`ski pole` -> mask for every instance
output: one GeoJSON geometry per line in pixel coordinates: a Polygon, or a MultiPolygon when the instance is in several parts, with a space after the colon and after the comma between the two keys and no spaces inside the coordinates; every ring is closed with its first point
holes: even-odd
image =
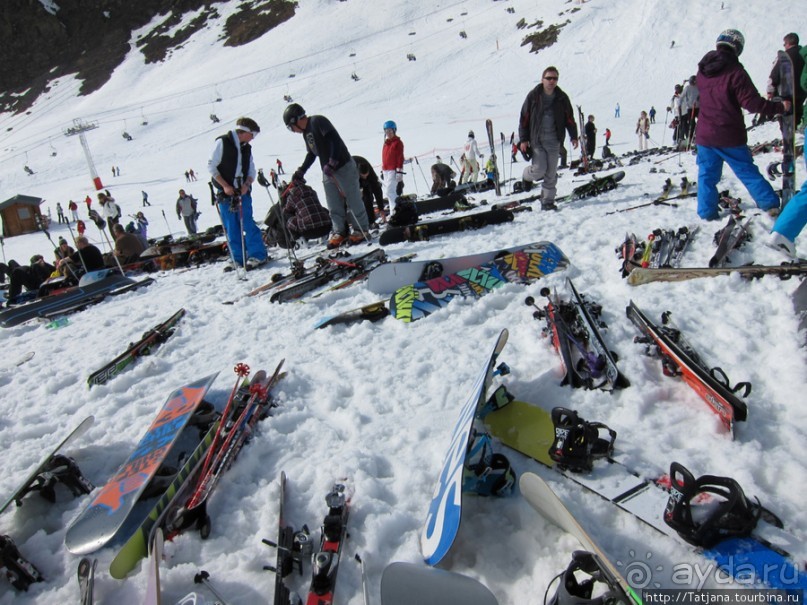
{"type": "Polygon", "coordinates": [[[204,584],[206,587],[222,605],[228,605],[227,601],[223,598],[219,592],[214,588],[209,580],[209,573],[203,570],[195,575],[194,579],[194,583],[200,584],[204,584]]]}
{"type": "Polygon", "coordinates": [[[414,156],[414,160],[416,163],[419,169],[427,189],[428,190],[430,186],[428,180],[425,175],[425,174],[420,165],[417,156],[414,156]]]}
{"type": "Polygon", "coordinates": [[[172,236],[172,232],[169,224],[164,210],[161,210],[162,215],[165,221],[168,231],[168,235],[171,236],[172,236]]]}
{"type": "Polygon", "coordinates": [[[240,196],[232,198],[235,202],[237,199],[238,209],[238,213],[240,232],[242,252],[242,261],[244,273],[244,279],[246,279],[247,267],[247,259],[244,228],[243,205],[240,196]]]}
{"type": "Polygon", "coordinates": [[[363,559],[358,552],[354,556],[355,560],[360,564],[362,583],[363,601],[365,605],[369,605],[370,601],[369,600],[368,581],[365,563],[363,559]]]}
{"type": "Polygon", "coordinates": [[[0,235],[0,247],[2,250],[3,261],[4,265],[6,263],[6,259],[4,245],[4,237],[0,235]]]}
{"type": "Polygon", "coordinates": [[[294,184],[294,180],[292,180],[282,193],[279,193],[279,199],[277,207],[277,211],[280,219],[281,225],[286,241],[289,246],[287,249],[287,255],[292,266],[299,262],[294,249],[296,242],[292,242],[291,234],[286,224],[285,217],[282,210],[282,201],[286,195],[290,192],[294,184]]]}
{"type": "MultiPolygon", "coordinates": [[[[82,253],[78,255],[85,273],[87,273],[86,265],[82,253]]],[[[72,240],[76,243],[76,238],[71,226],[68,221],[68,228],[70,232],[72,240]]],[[[68,263],[67,265],[73,276],[77,278],[72,268],[68,263]]]]}
{"type": "Polygon", "coordinates": [[[327,176],[335,186],[340,196],[345,202],[345,206],[352,216],[355,222],[369,246],[371,243],[371,239],[369,235],[362,227],[355,213],[351,207],[347,203],[347,198],[345,193],[341,186],[338,182],[336,178],[332,174],[327,176]]]}
{"type": "Polygon", "coordinates": [[[214,204],[216,208],[219,215],[223,230],[224,230],[225,238],[227,241],[227,247],[231,262],[234,267],[237,266],[234,257],[231,247],[229,244],[229,237],[221,211],[218,204],[214,204]]]}
{"type": "Polygon", "coordinates": [[[262,169],[260,169],[257,176],[257,180],[261,186],[262,186],[266,189],[270,199],[270,204],[274,204],[273,198],[272,198],[270,190],[270,184],[263,173],[262,169]]]}
{"type": "Polygon", "coordinates": [[[118,257],[115,253],[114,248],[108,234],[107,234],[106,230],[99,228],[103,236],[106,240],[110,247],[111,252],[110,253],[115,261],[116,264],[122,276],[125,277],[125,273],[122,268],[122,266],[118,257]]]}

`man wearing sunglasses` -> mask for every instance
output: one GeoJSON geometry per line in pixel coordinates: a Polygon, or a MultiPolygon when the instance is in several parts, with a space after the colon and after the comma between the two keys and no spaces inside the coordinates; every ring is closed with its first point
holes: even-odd
{"type": "Polygon", "coordinates": [[[548,67],[543,71],[541,83],[529,92],[522,106],[519,123],[519,147],[524,154],[531,158],[531,164],[524,169],[521,183],[515,184],[525,191],[531,190],[534,182],[543,178],[541,200],[543,210],[556,210],[555,202],[558,165],[560,150],[567,131],[574,149],[578,148],[578,132],[572,107],[569,97],[558,85],[558,70],[554,67],[548,67]]]}

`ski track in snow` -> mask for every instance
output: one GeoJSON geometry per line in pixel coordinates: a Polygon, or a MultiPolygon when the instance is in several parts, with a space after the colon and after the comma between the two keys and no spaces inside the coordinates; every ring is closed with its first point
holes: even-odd
{"type": "MultiPolygon", "coordinates": [[[[698,178],[694,156],[684,153],[624,167],[627,177],[611,192],[564,206],[558,213],[520,212],[512,223],[386,249],[392,257],[415,251],[419,260],[467,254],[546,239],[557,243],[574,266],[526,288],[511,286],[477,301],[456,300],[445,310],[409,326],[394,320],[314,331],[317,319],[380,299],[362,285],[279,306],[269,303],[269,294],[223,306],[288,267],[283,251],[270,251],[275,260],[242,283],[217,264],[190,271],[159,274],[155,284],[70,316],[69,325],[54,331],[37,322],[0,331],[3,368],[32,350],[34,358],[0,377],[0,437],[7,453],[0,493],[9,495],[54,444],[90,413],[96,424],[69,450],[90,480],[102,486],[131,451],[172,389],[214,372],[221,372],[207,398],[222,406],[235,379],[231,369],[239,361],[270,370],[285,356],[288,375],[277,388],[280,406],[242,453],[209,502],[214,528],[207,542],[191,532],[168,544],[161,576],[166,603],[193,590],[193,575],[204,567],[221,593],[234,603],[266,602],[272,596],[274,576],[261,568],[276,556],[259,539],[276,537],[279,472],[288,473],[288,521],[317,530],[326,511],[324,496],[335,478],[350,477],[355,487],[348,540],[337,586],[337,603],[362,603],[357,551],[366,560],[372,600],[378,602],[380,575],[390,561],[421,561],[418,539],[454,424],[493,339],[506,327],[511,337],[501,357],[513,371],[504,381],[519,399],[567,407],[618,430],[617,447],[631,466],[652,475],[676,460],[697,474],[729,475],[781,517],[799,539],[807,538],[804,498],[807,365],[790,297],[799,282],[767,278],[746,282],[737,275],[632,288],[621,279],[615,249],[628,231],[642,238],[655,228],[699,224],[701,229],[684,257],[684,265],[704,266],[715,248],[711,238],[720,225],[698,221],[694,198],[606,217],[606,212],[652,200],[666,179],[698,178]],[[545,286],[563,288],[566,276],[604,308],[605,338],[633,386],[612,395],[560,387],[560,361],[522,300],[545,286]],[[717,417],[683,381],[663,376],[658,358],[646,358],[624,310],[631,298],[655,322],[666,309],[706,361],[725,370],[732,382],[750,380],[749,422],[738,424],[734,443],[723,434],[717,417]],[[86,390],[87,376],[182,306],[189,310],[171,340],[104,386],[86,390]]],[[[560,87],[597,122],[598,155],[608,126],[616,155],[636,148],[635,119],[653,104],[658,113],[650,138],[669,144],[672,132],[663,124],[674,84],[689,77],[722,28],[743,30],[748,44],[741,59],[761,92],[784,33],[770,25],[793,10],[784,0],[765,2],[685,3],[672,10],[661,0],[571,3],[554,0],[469,0],[435,5],[389,0],[381,11],[369,0],[302,2],[295,17],[249,46],[224,49],[216,39],[234,6],[216,5],[222,16],[157,65],[145,65],[135,49],[100,92],[76,99],[77,81],[64,77],[24,116],[0,115],[4,138],[0,178],[7,198],[17,193],[44,197],[43,210],[74,198],[85,221],[84,196],[93,195],[79,141],[61,135],[76,116],[100,123],[87,137],[99,174],[127,215],[145,211],[151,236],[183,231],[173,209],[179,187],[200,199],[202,230],[218,222],[205,185],[207,157],[215,138],[241,115],[251,115],[263,128],[254,146],[258,166],[268,172],[280,157],[289,175],[304,158],[303,141],[282,126],[283,94],[330,118],[353,152],[379,164],[385,119],[397,121],[407,157],[406,191],[423,193],[435,153],[458,161],[468,129],[474,129],[486,158],[485,117],[508,141],[525,95],[549,64],[560,68],[560,87]],[[519,45],[530,29],[515,29],[518,19],[565,25],[557,44],[534,55],[519,45]],[[186,184],[182,173],[192,167],[201,180],[186,184]],[[144,188],[154,206],[140,208],[144,188]]],[[[578,545],[515,496],[503,499],[465,498],[462,527],[445,567],[475,577],[490,587],[502,604],[536,603],[578,545]]],[[[9,534],[48,579],[22,595],[0,581],[0,605],[75,601],[77,558],[63,548],[64,529],[89,502],[62,492],[55,507],[32,495],[0,517],[0,532],[9,534]]],[[[706,563],[680,541],[660,535],[568,482],[554,480],[552,485],[616,562],[652,561],[654,581],[665,582],[676,563],[706,563]]],[[[731,262],[777,264],[784,258],[762,245],[773,220],[755,209],[748,193],[728,169],[720,185],[744,200],[754,238],[731,262]]],[[[95,595],[99,602],[140,603],[148,578],[143,566],[122,583],[107,573],[115,549],[100,549],[95,595]]],[[[5,239],[3,253],[24,263],[34,252],[50,256],[51,245],[40,233],[5,239]]],[[[555,475],[503,447],[516,470],[555,475]]],[[[778,128],[770,123],[749,132],[751,143],[778,138],[778,128]]],[[[563,195],[586,179],[563,170],[557,193],[563,195]]],[[[252,192],[258,221],[270,207],[265,189],[252,192]]],[[[519,178],[524,160],[511,165],[505,149],[503,176],[519,178]]],[[[324,202],[318,165],[306,175],[324,202]]],[[[68,229],[53,222],[51,237],[69,237],[68,229]]],[[[779,155],[772,153],[755,158],[762,170],[779,155]]],[[[88,235],[101,247],[99,232],[88,222],[88,235]]],[[[165,20],[158,16],[134,38],[165,20]]],[[[472,197],[494,203],[493,192],[472,197]]]]}

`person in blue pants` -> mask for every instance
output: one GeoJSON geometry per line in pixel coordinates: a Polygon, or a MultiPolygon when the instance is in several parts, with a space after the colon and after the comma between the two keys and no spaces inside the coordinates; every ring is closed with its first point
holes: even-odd
{"type": "Polygon", "coordinates": [[[208,162],[208,168],[216,194],[216,201],[227,236],[229,246],[233,260],[238,265],[245,265],[249,269],[262,265],[267,261],[267,251],[262,239],[262,235],[254,220],[251,194],[252,186],[257,174],[250,144],[260,131],[258,124],[249,117],[241,117],[237,121],[234,129],[218,137],[214,149],[208,162]]]}
{"type": "Polygon", "coordinates": [[[699,63],[696,80],[700,101],[699,118],[696,128],[698,175],[697,210],[699,217],[705,220],[717,220],[719,198],[717,185],[722,175],[723,163],[727,163],[752,196],[758,207],[775,216],[779,210],[779,199],[769,182],[760,173],[747,146],[747,136],[742,109],[770,117],[790,110],[790,101],[776,102],[767,100],[760,95],[739,59],[745,43],[742,33],[732,28],[722,32],[716,40],[715,49],[706,53],[699,63]]]}
{"type": "MultiPolygon", "coordinates": [[[[772,247],[783,250],[792,257],[796,258],[795,240],[807,223],[807,180],[802,185],[801,189],[785,206],[774,225],[769,242],[772,247]]],[[[805,157],[805,165],[807,168],[807,157],[805,157]]]]}

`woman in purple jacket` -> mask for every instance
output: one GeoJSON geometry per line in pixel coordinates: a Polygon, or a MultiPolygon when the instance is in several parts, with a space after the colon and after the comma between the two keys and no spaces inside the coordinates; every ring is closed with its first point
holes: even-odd
{"type": "Polygon", "coordinates": [[[779,102],[768,101],[759,94],[750,77],[738,59],[744,47],[744,37],[740,31],[729,29],[721,33],[716,42],[716,49],[707,53],[698,64],[697,84],[700,94],[700,115],[696,129],[699,173],[698,184],[698,215],[705,220],[718,220],[718,193],[717,186],[722,174],[723,162],[727,163],[748,190],[758,207],[775,216],[779,209],[779,199],[769,182],[760,173],[747,146],[747,136],[742,109],[770,117],[789,109],[789,101],[779,102]]]}

